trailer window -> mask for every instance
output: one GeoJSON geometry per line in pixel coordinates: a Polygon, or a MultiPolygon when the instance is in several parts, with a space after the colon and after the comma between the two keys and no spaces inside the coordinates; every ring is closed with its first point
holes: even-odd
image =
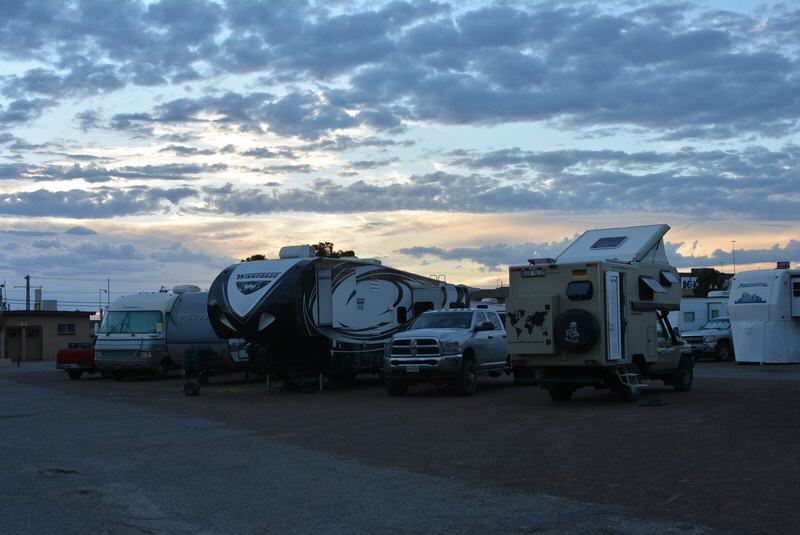
{"type": "Polygon", "coordinates": [[[695,320],[695,312],[691,311],[692,312],[686,311],[688,312],[684,312],[684,322],[689,323],[693,323],[695,320]]]}
{"type": "Polygon", "coordinates": [[[580,281],[572,281],[567,285],[566,294],[569,299],[578,301],[591,299],[593,295],[593,286],[591,281],[585,280],[580,281]]]}
{"type": "Polygon", "coordinates": [[[398,306],[396,310],[397,312],[397,323],[401,325],[405,324],[407,321],[407,311],[406,307],[402,306],[398,306]]]}
{"type": "Polygon", "coordinates": [[[108,311],[100,326],[99,332],[105,334],[114,334],[123,333],[136,334],[155,333],[159,324],[164,325],[161,311],[108,311]]]}
{"type": "Polygon", "coordinates": [[[433,302],[427,301],[416,302],[413,306],[414,316],[416,317],[429,310],[433,310],[434,306],[433,302]]]}

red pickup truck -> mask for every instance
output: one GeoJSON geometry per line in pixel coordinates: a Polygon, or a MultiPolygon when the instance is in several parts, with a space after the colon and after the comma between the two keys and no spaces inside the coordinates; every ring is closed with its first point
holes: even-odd
{"type": "Polygon", "coordinates": [[[93,345],[89,343],[70,343],[68,348],[59,349],[56,356],[57,364],[57,368],[65,370],[71,379],[76,380],[80,379],[84,373],[94,373],[99,371],[95,366],[94,349],[93,345]]]}

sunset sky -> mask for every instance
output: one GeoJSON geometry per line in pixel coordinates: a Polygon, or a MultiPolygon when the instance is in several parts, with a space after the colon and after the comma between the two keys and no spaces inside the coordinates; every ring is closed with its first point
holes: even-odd
{"type": "Polygon", "coordinates": [[[192,282],[206,288],[223,267],[255,252],[275,256],[282,245],[331,241],[364,257],[380,257],[385,264],[423,274],[444,274],[449,281],[490,288],[507,279],[507,266],[535,256],[556,256],[576,234],[590,228],[667,222],[670,259],[680,268],[711,266],[731,271],[731,240],[735,240],[737,270],[773,266],[778,259],[800,264],[800,8],[797,3],[729,2],[457,2],[145,1],[5,2],[0,3],[0,273],[13,309],[24,303],[24,275],[64,308],[93,308],[110,278],[112,300],[127,293],[192,282]]]}

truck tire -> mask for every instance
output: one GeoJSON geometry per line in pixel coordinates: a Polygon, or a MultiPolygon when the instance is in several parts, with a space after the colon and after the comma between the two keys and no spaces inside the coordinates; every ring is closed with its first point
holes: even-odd
{"type": "Polygon", "coordinates": [[[79,369],[71,369],[66,371],[70,379],[74,380],[78,380],[82,377],[83,371],[79,369]]]}
{"type": "Polygon", "coordinates": [[[471,396],[476,392],[478,379],[475,361],[474,357],[469,353],[463,357],[461,368],[458,375],[452,385],[455,392],[463,396],[471,396]]]}
{"type": "Polygon", "coordinates": [[[599,338],[600,334],[600,326],[595,316],[586,310],[576,309],[570,309],[559,315],[556,321],[555,332],[555,339],[560,349],[573,353],[584,353],[592,349],[599,338]]]}
{"type": "Polygon", "coordinates": [[[676,392],[685,392],[691,389],[693,382],[693,362],[690,358],[681,357],[678,370],[673,376],[670,382],[676,392]]]}
{"type": "Polygon", "coordinates": [[[548,388],[548,392],[550,397],[553,401],[561,402],[565,402],[570,400],[574,392],[574,388],[563,386],[557,386],[548,388]]]}
{"type": "Polygon", "coordinates": [[[716,361],[726,361],[730,360],[730,347],[728,343],[724,341],[720,341],[717,346],[715,357],[716,361]]]}
{"type": "Polygon", "coordinates": [[[385,383],[386,389],[388,394],[393,397],[402,397],[406,395],[408,391],[409,385],[406,381],[397,380],[397,379],[386,378],[385,383]]]}

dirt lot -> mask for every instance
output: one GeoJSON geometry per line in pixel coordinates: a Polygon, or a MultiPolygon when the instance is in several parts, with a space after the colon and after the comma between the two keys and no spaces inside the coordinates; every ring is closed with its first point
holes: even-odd
{"type": "Polygon", "coordinates": [[[794,533],[800,521],[800,419],[800,366],[769,367],[737,366],[731,363],[699,363],[693,391],[681,394],[653,382],[637,403],[620,403],[605,391],[579,390],[571,402],[556,404],[538,388],[514,386],[508,378],[485,379],[475,397],[460,398],[437,386],[412,388],[407,398],[389,398],[379,382],[367,380],[354,389],[330,393],[312,391],[268,393],[263,383],[242,383],[232,376],[203,389],[199,397],[185,398],[179,380],[128,379],[118,382],[89,377],[72,382],[62,373],[27,373],[4,377],[61,393],[68,399],[110,400],[173,416],[204,418],[290,444],[331,452],[374,465],[405,469],[419,473],[484,484],[514,492],[553,495],[584,501],[621,505],[631,514],[700,524],[738,533],[794,533]]]}

